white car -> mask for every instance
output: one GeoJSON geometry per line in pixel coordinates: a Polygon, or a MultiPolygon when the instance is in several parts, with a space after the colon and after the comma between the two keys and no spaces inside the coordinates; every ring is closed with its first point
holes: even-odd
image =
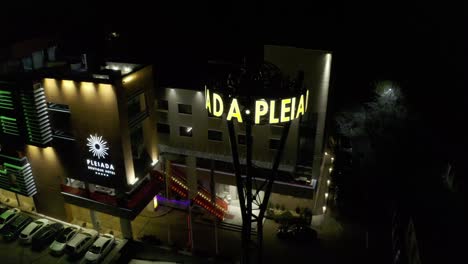
{"type": "Polygon", "coordinates": [[[99,261],[108,254],[112,247],[115,241],[115,239],[113,235],[109,234],[102,234],[94,243],[88,251],[85,256],[85,259],[89,262],[97,262],[99,261]]]}
{"type": "Polygon", "coordinates": [[[10,209],[4,212],[0,215],[0,230],[7,224],[17,217],[19,215],[20,211],[19,209],[15,208],[11,209],[10,209]]]}
{"type": "Polygon", "coordinates": [[[81,227],[74,225],[73,226],[69,226],[60,232],[54,241],[50,246],[49,248],[51,253],[59,255],[62,254],[65,248],[67,242],[71,240],[75,235],[81,231],[81,227]]]}
{"type": "Polygon", "coordinates": [[[33,235],[46,226],[52,223],[52,222],[47,219],[39,219],[32,222],[22,230],[19,236],[19,241],[22,243],[27,244],[31,243],[33,235]]]}
{"type": "Polygon", "coordinates": [[[91,246],[98,236],[98,232],[96,230],[88,229],[83,229],[83,230],[74,236],[71,240],[66,243],[65,250],[69,255],[79,255],[84,251],[91,246]]]}

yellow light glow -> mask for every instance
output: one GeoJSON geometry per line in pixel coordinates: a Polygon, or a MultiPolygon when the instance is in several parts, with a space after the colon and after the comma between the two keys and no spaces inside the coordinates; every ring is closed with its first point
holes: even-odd
{"type": "Polygon", "coordinates": [[[218,117],[222,116],[223,110],[224,112],[224,107],[222,99],[220,95],[215,93],[213,93],[213,115],[218,117]]]}
{"type": "Polygon", "coordinates": [[[66,87],[64,88],[70,87],[74,87],[74,82],[71,80],[62,80],[62,87],[66,87]]]}
{"type": "Polygon", "coordinates": [[[305,101],[306,99],[305,104],[305,111],[309,110],[308,109],[309,94],[309,90],[307,90],[306,93],[306,97],[305,101]]]}
{"type": "Polygon", "coordinates": [[[266,115],[268,112],[269,107],[267,102],[263,100],[257,100],[255,106],[255,124],[259,124],[260,122],[260,117],[266,115]]]}
{"type": "Polygon", "coordinates": [[[296,98],[294,97],[292,98],[291,107],[291,114],[290,119],[291,121],[295,119],[295,114],[296,98]]]}
{"type": "Polygon", "coordinates": [[[325,193],[325,199],[327,199],[329,194],[327,193],[325,193]]]}
{"type": "Polygon", "coordinates": [[[330,173],[334,170],[333,169],[331,166],[329,169],[329,173],[330,173]]]}
{"type": "Polygon", "coordinates": [[[280,118],[281,122],[286,122],[290,120],[289,116],[286,116],[286,113],[288,113],[292,110],[291,109],[289,105],[291,103],[291,99],[289,98],[285,99],[284,98],[281,102],[281,113],[280,118]]]}
{"type": "Polygon", "coordinates": [[[207,112],[211,113],[211,107],[210,94],[209,89],[206,89],[205,96],[205,108],[209,111],[207,112]]]}
{"type": "Polygon", "coordinates": [[[279,119],[274,116],[275,114],[275,102],[276,101],[272,100],[270,102],[270,108],[269,123],[275,124],[273,123],[279,123],[279,119]]]}
{"type": "Polygon", "coordinates": [[[123,83],[127,83],[131,81],[135,78],[133,75],[130,75],[128,76],[123,79],[123,83]]]}
{"type": "Polygon", "coordinates": [[[153,207],[155,210],[158,206],[157,196],[156,195],[153,199],[153,207]]]}
{"type": "Polygon", "coordinates": [[[231,120],[233,117],[237,118],[238,122],[240,123],[244,122],[242,120],[241,112],[238,104],[237,99],[234,98],[232,101],[227,117],[227,120],[231,120]]]}
{"type": "Polygon", "coordinates": [[[304,115],[304,97],[305,96],[301,95],[299,101],[297,110],[296,117],[297,118],[302,115],[304,115]]]}

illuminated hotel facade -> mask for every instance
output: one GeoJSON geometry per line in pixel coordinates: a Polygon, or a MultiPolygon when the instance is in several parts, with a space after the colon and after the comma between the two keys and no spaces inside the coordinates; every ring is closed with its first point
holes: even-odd
{"type": "MultiPolygon", "coordinates": [[[[0,120],[1,124],[0,179],[1,198],[44,214],[68,221],[79,220],[91,222],[96,229],[101,225],[119,226],[123,237],[133,237],[131,222],[146,207],[151,208],[154,195],[171,193],[169,197],[193,198],[195,203],[222,219],[236,207],[237,192],[232,166],[232,159],[226,123],[226,115],[214,116],[208,112],[204,87],[170,87],[154,84],[153,66],[113,62],[108,62],[96,72],[51,69],[5,76],[0,79],[0,120]],[[210,169],[214,166],[215,186],[210,185],[210,169]],[[216,194],[216,204],[209,205],[213,190],[216,194]]],[[[299,70],[304,72],[304,84],[308,92],[303,98],[304,111],[292,121],[279,169],[280,177],[273,187],[271,202],[293,210],[297,207],[313,209],[313,200],[320,175],[328,95],[331,55],[326,52],[275,46],[265,46],[264,53],[265,60],[277,66],[285,75],[295,76],[299,70]],[[305,184],[300,184],[292,180],[305,176],[305,184]]],[[[257,125],[253,127],[253,162],[259,174],[268,171],[279,143],[282,127],[280,118],[277,124],[257,125]]],[[[241,156],[245,151],[245,129],[242,123],[235,122],[238,143],[241,156]]]]}

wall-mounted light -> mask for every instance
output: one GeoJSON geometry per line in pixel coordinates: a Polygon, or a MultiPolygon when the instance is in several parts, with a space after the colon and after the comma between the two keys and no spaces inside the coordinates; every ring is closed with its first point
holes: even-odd
{"type": "Polygon", "coordinates": [[[334,161],[334,157],[331,157],[331,161],[333,162],[334,161]]]}
{"type": "Polygon", "coordinates": [[[326,157],[328,154],[328,152],[323,153],[325,154],[326,157]]]}
{"type": "Polygon", "coordinates": [[[154,166],[160,161],[157,159],[155,160],[151,163],[151,166],[154,166]]]}
{"type": "Polygon", "coordinates": [[[327,207],[325,206],[322,207],[323,213],[326,213],[327,207]]]}
{"type": "Polygon", "coordinates": [[[187,127],[186,132],[189,133],[192,131],[192,127],[187,127]]]}
{"type": "Polygon", "coordinates": [[[329,180],[327,180],[327,185],[330,185],[331,181],[329,180]]]}
{"type": "Polygon", "coordinates": [[[329,194],[327,193],[329,192],[325,193],[325,199],[327,199],[329,194]]]}
{"type": "Polygon", "coordinates": [[[333,169],[331,166],[329,169],[329,173],[330,173],[334,170],[333,169]]]}
{"type": "Polygon", "coordinates": [[[138,177],[135,177],[131,183],[130,184],[130,185],[134,185],[137,181],[138,183],[138,177]]]}

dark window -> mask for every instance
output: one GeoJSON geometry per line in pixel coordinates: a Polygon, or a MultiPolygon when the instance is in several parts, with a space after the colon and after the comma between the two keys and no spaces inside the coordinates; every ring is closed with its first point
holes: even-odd
{"type": "Polygon", "coordinates": [[[279,149],[280,141],[279,139],[270,139],[269,145],[270,149],[279,149]]]}
{"type": "Polygon", "coordinates": [[[178,104],[178,111],[179,113],[188,114],[192,114],[192,106],[190,105],[182,104],[178,104]]]}
{"type": "MultiPolygon", "coordinates": [[[[246,135],[239,134],[238,137],[238,144],[242,145],[246,145],[246,135]]],[[[251,142],[253,142],[253,138],[251,135],[251,142]]]]}
{"type": "Polygon", "coordinates": [[[160,110],[168,110],[168,101],[166,100],[158,100],[157,108],[160,110]]]}
{"type": "Polygon", "coordinates": [[[157,129],[158,133],[170,134],[170,126],[168,124],[164,124],[158,123],[157,125],[157,129]]]}
{"type": "Polygon", "coordinates": [[[185,127],[181,126],[183,127],[179,127],[179,130],[180,136],[191,137],[192,137],[192,127],[185,127]]]}
{"type": "Polygon", "coordinates": [[[145,100],[144,93],[141,94],[130,99],[129,99],[127,103],[129,120],[130,120],[135,117],[135,116],[141,112],[145,111],[146,107],[146,105],[145,104],[141,105],[140,100],[141,102],[141,99],[145,100]],[[143,97],[140,96],[144,95],[143,96],[143,97]]]}
{"type": "Polygon", "coordinates": [[[220,131],[212,130],[208,130],[208,139],[211,140],[218,141],[222,141],[222,132],[220,131]]]}

